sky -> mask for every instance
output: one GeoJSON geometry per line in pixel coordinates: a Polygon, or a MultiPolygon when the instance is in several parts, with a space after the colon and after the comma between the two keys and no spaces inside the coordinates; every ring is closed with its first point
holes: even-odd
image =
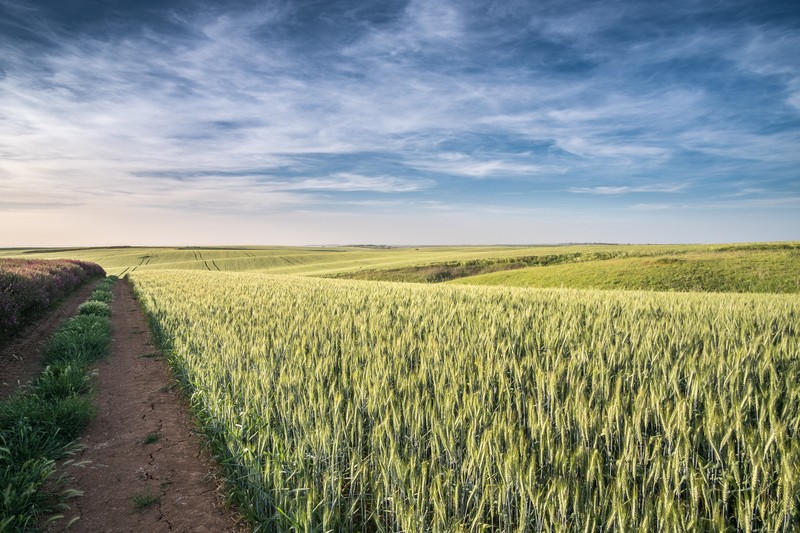
{"type": "Polygon", "coordinates": [[[577,242],[683,243],[800,240],[800,2],[763,0],[579,1],[311,0],[294,1],[110,0],[0,0],[0,246],[310,244],[523,244],[577,242]]]}

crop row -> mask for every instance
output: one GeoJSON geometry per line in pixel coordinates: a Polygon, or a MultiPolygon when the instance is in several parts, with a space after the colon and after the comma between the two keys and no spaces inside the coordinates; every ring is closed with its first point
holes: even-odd
{"type": "Polygon", "coordinates": [[[99,265],[77,260],[46,260],[0,259],[0,338],[15,330],[27,314],[45,309],[58,300],[73,291],[88,278],[105,275],[104,271],[99,265]]]}
{"type": "Polygon", "coordinates": [[[800,301],[790,296],[672,294],[423,286],[224,273],[163,271],[134,273],[133,283],[194,402],[245,511],[263,531],[583,531],[612,530],[679,531],[690,530],[797,531],[800,517],[800,301]]]}

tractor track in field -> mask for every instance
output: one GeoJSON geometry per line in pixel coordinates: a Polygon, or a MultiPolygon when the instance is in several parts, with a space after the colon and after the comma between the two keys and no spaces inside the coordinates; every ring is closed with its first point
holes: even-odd
{"type": "Polygon", "coordinates": [[[66,319],[76,315],[78,306],[87,299],[96,285],[96,280],[87,282],[73,293],[65,298],[54,308],[45,312],[42,317],[27,326],[15,337],[0,344],[0,401],[10,396],[23,384],[38,376],[41,371],[41,356],[45,345],[66,319]]]}
{"type": "Polygon", "coordinates": [[[83,468],[69,468],[69,474],[75,478],[75,486],[85,494],[71,501],[71,510],[65,513],[65,518],[54,523],[48,531],[58,531],[74,517],[79,517],[69,532],[159,532],[242,532],[247,530],[235,512],[225,505],[218,478],[211,474],[214,470],[207,452],[202,450],[184,401],[174,389],[172,376],[157,347],[152,343],[144,314],[127,281],[120,280],[115,286],[112,307],[113,338],[110,358],[98,363],[94,398],[98,413],[81,441],[86,448],[73,459],[90,462],[83,468]],[[135,498],[149,498],[150,504],[137,506],[135,498]]]}
{"type": "Polygon", "coordinates": [[[202,260],[206,269],[210,271],[212,270],[207,260],[203,258],[202,254],[201,252],[197,252],[198,257],[199,255],[199,260],[202,260]]]}

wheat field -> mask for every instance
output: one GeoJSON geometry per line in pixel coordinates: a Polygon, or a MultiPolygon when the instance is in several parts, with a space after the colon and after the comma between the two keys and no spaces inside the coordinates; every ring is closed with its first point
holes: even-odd
{"type": "Polygon", "coordinates": [[[413,285],[234,273],[153,270],[136,272],[130,277],[211,439],[242,508],[260,530],[327,531],[676,531],[695,530],[792,531],[800,525],[800,367],[799,352],[800,301],[787,295],[682,294],[413,285]]]}

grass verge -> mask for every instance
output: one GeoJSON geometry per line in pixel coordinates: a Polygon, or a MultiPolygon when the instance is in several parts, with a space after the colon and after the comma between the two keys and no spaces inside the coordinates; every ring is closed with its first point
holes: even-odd
{"type": "MultiPolygon", "coordinates": [[[[69,456],[78,449],[77,439],[94,415],[94,407],[89,396],[91,389],[90,364],[108,353],[111,337],[110,317],[93,314],[82,314],[68,320],[55,334],[45,349],[43,362],[45,366],[39,378],[7,400],[0,403],[0,531],[25,531],[36,528],[45,517],[66,509],[68,500],[80,493],[66,487],[68,480],[64,475],[56,477],[56,461],[69,456]]],[[[109,302],[106,298],[117,278],[111,276],[100,282],[89,302],[109,302]]]]}

